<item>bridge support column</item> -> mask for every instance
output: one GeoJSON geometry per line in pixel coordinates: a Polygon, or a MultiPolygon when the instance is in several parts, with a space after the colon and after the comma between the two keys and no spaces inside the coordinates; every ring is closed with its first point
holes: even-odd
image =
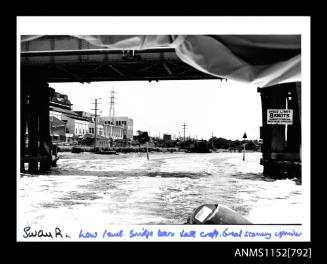
{"type": "MultiPolygon", "coordinates": [[[[20,145],[21,157],[25,157],[27,153],[26,143],[26,139],[27,119],[28,115],[27,117],[28,108],[27,107],[28,101],[26,89],[21,89],[20,96],[21,100],[20,105],[20,127],[21,131],[20,136],[20,145]]],[[[23,172],[25,171],[25,167],[24,162],[21,158],[20,168],[22,169],[19,169],[23,172]]]]}
{"type": "Polygon", "coordinates": [[[294,177],[301,178],[301,160],[300,156],[301,142],[301,121],[300,117],[301,111],[301,95],[300,91],[301,87],[300,83],[286,83],[264,88],[257,88],[261,95],[262,109],[262,122],[263,126],[260,129],[260,138],[263,139],[262,152],[262,158],[260,162],[263,166],[263,175],[276,178],[292,178],[294,177]],[[293,109],[293,125],[280,125],[267,125],[267,109],[286,109],[286,105],[288,109],[293,109]]]}
{"type": "Polygon", "coordinates": [[[50,134],[49,111],[49,87],[47,83],[43,83],[39,88],[40,99],[39,108],[39,130],[40,150],[41,154],[45,155],[47,157],[46,159],[41,161],[40,164],[40,170],[42,171],[49,170],[51,167],[52,156],[51,153],[51,139],[50,134]]]}
{"type": "Polygon", "coordinates": [[[51,167],[52,156],[51,155],[51,141],[49,125],[49,88],[47,83],[41,80],[29,78],[22,78],[21,81],[21,172],[25,171],[25,163],[28,163],[28,171],[32,173],[49,170],[51,167]],[[25,135],[27,126],[28,134],[28,145],[27,150],[25,143],[26,139],[25,135]]]}
{"type": "MultiPolygon", "coordinates": [[[[28,149],[27,151],[28,157],[32,157],[36,158],[38,155],[38,120],[38,115],[37,106],[38,102],[37,97],[37,93],[35,92],[35,88],[33,84],[32,83],[28,83],[23,86],[27,85],[28,93],[28,118],[27,122],[28,130],[28,149]]],[[[30,160],[28,164],[28,170],[31,174],[38,171],[38,163],[37,159],[33,159],[35,160],[30,160]]]]}

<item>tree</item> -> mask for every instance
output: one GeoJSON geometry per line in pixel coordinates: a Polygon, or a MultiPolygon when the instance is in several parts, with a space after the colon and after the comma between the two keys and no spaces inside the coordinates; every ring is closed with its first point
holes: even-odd
{"type": "Polygon", "coordinates": [[[252,141],[248,141],[246,144],[246,149],[249,150],[258,150],[258,146],[251,140],[252,141]]]}
{"type": "Polygon", "coordinates": [[[214,142],[214,146],[218,149],[225,149],[229,148],[229,141],[227,139],[223,138],[219,137],[221,138],[216,138],[214,142]]]}
{"type": "Polygon", "coordinates": [[[150,139],[148,135],[148,132],[145,131],[145,132],[139,130],[137,131],[139,135],[138,134],[137,139],[139,143],[139,145],[141,145],[145,144],[145,143],[150,141],[150,139]]]}

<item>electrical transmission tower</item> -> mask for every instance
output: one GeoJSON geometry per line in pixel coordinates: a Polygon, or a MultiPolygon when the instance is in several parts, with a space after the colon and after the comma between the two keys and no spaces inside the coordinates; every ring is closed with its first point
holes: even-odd
{"type": "Polygon", "coordinates": [[[113,90],[111,90],[110,102],[109,115],[109,120],[111,120],[112,124],[115,125],[115,99],[116,99],[114,95],[115,95],[115,91],[113,90]]]}

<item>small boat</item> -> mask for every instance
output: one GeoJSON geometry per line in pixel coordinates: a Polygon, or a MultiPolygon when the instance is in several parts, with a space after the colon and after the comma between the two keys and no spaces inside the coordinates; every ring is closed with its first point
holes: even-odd
{"type": "Polygon", "coordinates": [[[84,152],[84,149],[83,149],[79,147],[73,147],[71,152],[74,153],[79,153],[84,152]]]}
{"type": "Polygon", "coordinates": [[[200,224],[223,225],[242,225],[246,224],[247,225],[252,224],[251,222],[239,214],[235,211],[231,209],[226,206],[219,204],[203,204],[195,209],[192,214],[188,218],[186,224],[200,224]]]}

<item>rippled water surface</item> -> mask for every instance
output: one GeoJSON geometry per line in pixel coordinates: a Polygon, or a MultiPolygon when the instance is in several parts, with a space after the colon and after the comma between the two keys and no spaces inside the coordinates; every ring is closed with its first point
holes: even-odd
{"type": "Polygon", "coordinates": [[[303,217],[302,202],[302,186],[295,180],[273,180],[262,176],[262,167],[259,162],[262,153],[246,153],[246,162],[242,162],[242,153],[210,153],[206,154],[172,153],[150,153],[150,161],[144,153],[135,153],[115,155],[100,155],[86,152],[78,154],[68,153],[61,153],[56,168],[52,169],[51,173],[39,175],[22,174],[18,182],[19,208],[22,220],[26,224],[45,224],[49,222],[64,223],[68,222],[110,224],[183,224],[193,209],[204,203],[218,203],[223,204],[233,209],[254,223],[261,224],[270,223],[274,224],[300,223],[303,217]]]}

